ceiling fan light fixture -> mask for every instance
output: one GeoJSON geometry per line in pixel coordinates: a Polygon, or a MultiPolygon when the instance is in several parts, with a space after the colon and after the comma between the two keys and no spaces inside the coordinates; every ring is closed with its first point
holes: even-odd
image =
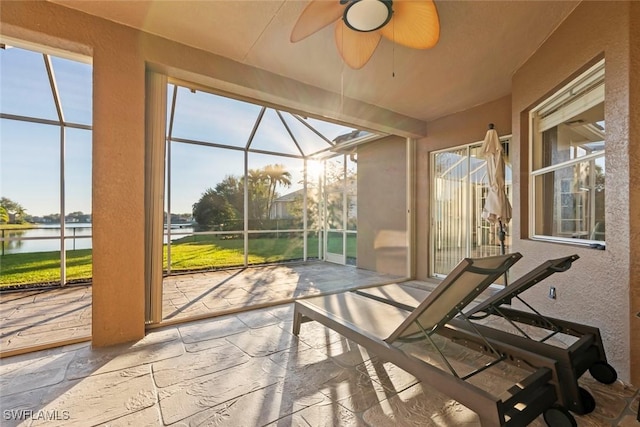
{"type": "Polygon", "coordinates": [[[388,23],[391,18],[393,13],[391,0],[351,0],[346,7],[343,15],[343,19],[347,27],[353,30],[361,32],[369,32],[377,30],[381,28],[388,23]]]}

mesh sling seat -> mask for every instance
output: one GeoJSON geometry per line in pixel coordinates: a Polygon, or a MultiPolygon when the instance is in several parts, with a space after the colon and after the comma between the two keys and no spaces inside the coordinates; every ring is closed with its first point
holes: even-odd
{"type": "MultiPolygon", "coordinates": [[[[411,311],[351,292],[346,292],[295,301],[294,307],[293,334],[299,336],[302,323],[309,321],[316,321],[364,347],[370,352],[410,373],[423,383],[428,384],[477,413],[482,426],[525,426],[543,412],[546,420],[553,419],[553,426],[576,426],[575,420],[569,412],[558,404],[558,390],[556,364],[554,360],[538,356],[536,366],[524,364],[529,372],[528,376],[503,392],[497,397],[466,380],[503,361],[507,355],[493,351],[494,360],[465,375],[459,375],[433,339],[433,335],[443,328],[451,319],[462,314],[462,310],[522,256],[518,253],[478,259],[464,259],[456,266],[442,283],[411,311]],[[397,344],[418,339],[429,341],[438,352],[448,371],[402,350],[397,344]]],[[[527,360],[526,351],[512,347],[509,357],[527,360]]],[[[490,339],[484,342],[490,349],[493,344],[490,339]]]]}
{"type": "MultiPolygon", "coordinates": [[[[555,273],[567,271],[578,258],[578,254],[546,261],[514,282],[480,303],[465,313],[468,318],[477,321],[494,315],[506,320],[517,333],[511,333],[476,322],[472,328],[464,319],[452,319],[447,326],[438,332],[451,339],[474,348],[482,349],[486,337],[495,342],[495,346],[499,351],[501,343],[524,349],[531,353],[555,360],[558,364],[558,377],[560,381],[560,402],[569,409],[578,414],[585,414],[595,410],[595,400],[589,392],[578,385],[578,378],[588,370],[595,379],[606,384],[612,383],[618,378],[615,369],[608,364],[600,332],[598,328],[564,320],[544,316],[524,301],[518,295],[555,273]],[[558,334],[563,334],[575,337],[575,342],[563,347],[550,343],[549,339],[558,334]],[[524,324],[544,332],[543,338],[535,339],[518,324],[524,324]],[[514,299],[520,300],[531,311],[523,311],[505,307],[514,299]],[[483,337],[475,335],[479,331],[483,337]]],[[[358,290],[358,294],[408,310],[412,310],[431,293],[427,290],[392,284],[378,287],[358,290]]],[[[535,363],[535,357],[530,361],[535,363]]]]}

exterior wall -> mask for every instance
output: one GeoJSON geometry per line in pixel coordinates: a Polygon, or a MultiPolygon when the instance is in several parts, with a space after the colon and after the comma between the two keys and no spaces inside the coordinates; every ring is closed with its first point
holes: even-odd
{"type": "MultiPolygon", "coordinates": [[[[513,161],[520,173],[514,175],[513,246],[525,256],[514,268],[516,277],[544,260],[576,253],[581,257],[570,270],[534,287],[526,293],[527,300],[543,312],[600,328],[609,361],[618,371],[620,378],[630,380],[630,361],[634,360],[630,351],[629,294],[630,286],[637,290],[638,284],[633,282],[630,267],[630,255],[638,254],[639,239],[631,240],[632,232],[638,237],[638,210],[632,211],[632,203],[638,208],[637,197],[631,195],[629,183],[631,177],[638,181],[637,138],[632,148],[630,141],[631,122],[638,127],[639,114],[630,115],[630,106],[639,102],[637,90],[630,92],[630,34],[631,2],[583,2],[575,10],[526,63],[514,74],[512,91],[513,111],[513,161]],[[528,110],[602,56],[606,58],[605,73],[606,162],[606,221],[607,225],[606,250],[600,251],[581,246],[534,241],[528,238],[528,184],[528,110]],[[547,295],[550,284],[557,287],[557,300],[550,300],[547,295]],[[635,166],[630,165],[630,150],[635,150],[635,166]]],[[[637,371],[632,380],[640,382],[637,371]]],[[[638,21],[637,6],[633,6],[636,13],[634,20],[638,21]]]]}
{"type": "Polygon", "coordinates": [[[408,266],[407,209],[406,185],[407,181],[406,164],[406,154],[407,148],[406,139],[398,137],[389,137],[358,147],[358,182],[357,195],[359,216],[358,220],[357,263],[358,267],[379,272],[406,276],[408,266]]]}
{"type": "Polygon", "coordinates": [[[633,384],[640,384],[640,191],[637,191],[640,187],[640,71],[640,19],[640,2],[632,2],[631,7],[630,33],[629,44],[630,48],[629,99],[629,188],[636,190],[628,192],[629,198],[630,228],[629,232],[630,240],[630,251],[629,255],[630,263],[629,273],[630,285],[630,342],[631,380],[633,384]]]}
{"type": "Polygon", "coordinates": [[[416,278],[424,280],[429,277],[430,238],[429,234],[430,224],[430,152],[484,140],[489,123],[493,123],[499,135],[503,136],[511,133],[511,96],[506,96],[499,99],[463,112],[451,115],[428,123],[428,136],[417,141],[416,152],[416,278]]]}

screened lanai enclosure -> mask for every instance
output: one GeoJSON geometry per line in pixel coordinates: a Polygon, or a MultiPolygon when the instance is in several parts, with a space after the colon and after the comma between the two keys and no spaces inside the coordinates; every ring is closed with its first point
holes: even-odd
{"type": "Polygon", "coordinates": [[[0,289],[28,285],[56,285],[85,282],[91,279],[92,253],[91,213],[92,179],[92,67],[90,57],[53,55],[0,44],[0,230],[1,236],[0,289]]]}
{"type": "MultiPolygon", "coordinates": [[[[356,160],[354,146],[380,137],[368,132],[212,93],[173,81],[165,85],[167,103],[163,126],[166,139],[162,154],[162,177],[153,177],[161,186],[163,202],[163,274],[299,260],[316,259],[354,265],[357,227],[356,160]]],[[[58,286],[90,282],[92,267],[92,67],[90,58],[56,52],[44,53],[31,46],[24,48],[4,43],[0,52],[2,64],[1,137],[0,239],[1,247],[0,286],[4,289],[39,286],[58,286]]]]}
{"type": "MultiPolygon", "coordinates": [[[[154,323],[224,310],[288,300],[307,293],[389,280],[374,272],[353,269],[347,273],[329,269],[281,270],[267,266],[290,266],[308,261],[325,261],[332,265],[356,265],[358,228],[357,147],[383,136],[342,124],[338,124],[232,96],[198,84],[174,80],[151,71],[147,73],[147,113],[145,224],[153,231],[145,233],[147,270],[154,272],[146,278],[147,322],[154,323]],[[266,266],[250,274],[244,271],[251,266],[266,266]]],[[[28,306],[53,315],[44,316],[76,335],[89,334],[91,310],[92,246],[92,60],[5,45],[2,50],[1,159],[2,192],[0,285],[3,290],[66,289],[68,285],[83,285],[42,303],[28,306]]],[[[484,161],[477,157],[479,143],[433,153],[431,275],[444,277],[461,257],[493,255],[499,250],[494,227],[480,218],[487,187],[484,161]]],[[[33,323],[33,314],[20,308],[23,317],[12,323],[11,332],[47,327],[41,322],[33,323]]],[[[30,298],[3,297],[3,301],[24,305],[30,298]]],[[[507,193],[511,194],[511,170],[507,155],[507,193]]]]}
{"type": "MultiPolygon", "coordinates": [[[[288,300],[304,292],[325,292],[323,286],[361,286],[390,278],[348,267],[356,263],[357,213],[357,145],[379,139],[381,135],[240,99],[202,87],[161,77],[159,87],[147,82],[148,99],[163,102],[147,104],[148,109],[162,114],[148,114],[147,130],[161,129],[158,146],[146,152],[145,164],[155,165],[145,178],[146,188],[159,196],[159,215],[145,208],[145,222],[158,227],[160,239],[146,239],[145,253],[159,253],[161,261],[154,287],[148,285],[146,294],[151,323],[209,315],[223,309],[248,309],[252,304],[288,300]],[[302,261],[329,261],[306,265],[302,261]]],[[[85,340],[91,336],[93,251],[92,246],[92,59],[3,39],[0,52],[1,97],[0,110],[0,206],[0,303],[7,316],[2,321],[0,354],[54,342],[85,340]]]]}
{"type": "Polygon", "coordinates": [[[357,144],[377,139],[379,135],[224,96],[176,83],[169,83],[167,93],[167,132],[165,158],[164,254],[163,259],[165,273],[298,260],[320,259],[343,264],[355,264],[357,223],[357,160],[354,149],[357,144]]]}

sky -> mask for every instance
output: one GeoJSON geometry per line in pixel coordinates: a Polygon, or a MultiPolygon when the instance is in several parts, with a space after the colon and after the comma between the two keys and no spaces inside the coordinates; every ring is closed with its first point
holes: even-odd
{"type": "MultiPolygon", "coordinates": [[[[29,215],[40,216],[60,212],[60,127],[5,119],[0,119],[0,196],[9,198],[21,204],[29,215]]],[[[57,121],[58,117],[42,54],[16,48],[0,49],[0,111],[4,113],[57,121]]],[[[91,125],[92,73],[91,65],[59,58],[52,58],[51,63],[59,93],[65,121],[85,125],[91,125]]],[[[66,128],[66,177],[65,181],[66,201],[66,213],[78,211],[91,212],[91,131],[66,128]]]]}
{"type": "MultiPolygon", "coordinates": [[[[60,212],[61,159],[60,126],[5,119],[0,119],[0,197],[6,197],[21,204],[29,215],[42,216],[60,212]]],[[[258,105],[178,87],[172,137],[245,148],[262,108],[258,105]]],[[[207,188],[213,187],[228,175],[243,176],[244,152],[172,141],[170,149],[171,213],[188,213],[207,188]]],[[[18,48],[0,49],[0,113],[57,121],[58,117],[42,54],[18,48]]],[[[65,132],[65,209],[67,214],[76,211],[91,213],[91,131],[66,127],[65,132]]],[[[65,122],[92,126],[92,65],[53,57],[52,66],[65,122]]],[[[281,114],[299,144],[299,150],[275,110],[266,108],[251,144],[251,148],[299,155],[301,149],[305,155],[330,147],[328,143],[289,113],[281,114]]],[[[292,175],[292,187],[277,189],[281,195],[301,188],[303,160],[249,152],[248,167],[256,170],[270,164],[283,164],[292,175]]],[[[329,140],[355,129],[309,118],[303,119],[329,140]]],[[[175,86],[168,85],[168,118],[175,86]]]]}

